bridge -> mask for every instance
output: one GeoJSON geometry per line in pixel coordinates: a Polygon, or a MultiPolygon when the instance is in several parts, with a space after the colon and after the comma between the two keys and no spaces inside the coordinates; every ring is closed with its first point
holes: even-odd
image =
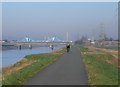
{"type": "Polygon", "coordinates": [[[44,45],[47,44],[45,45],[52,44],[52,45],[59,44],[70,44],[72,42],[15,42],[14,44],[18,45],[22,45],[33,44],[40,45],[38,44],[43,45],[44,45]]]}
{"type": "Polygon", "coordinates": [[[72,41],[65,41],[58,39],[60,38],[54,37],[49,38],[46,40],[34,40],[28,37],[26,37],[21,40],[16,41],[8,43],[7,42],[3,43],[2,42],[2,46],[18,46],[19,49],[21,49],[21,46],[24,45],[28,45],[31,50],[32,46],[33,45],[59,45],[57,44],[61,45],[72,44],[72,41]]]}
{"type": "Polygon", "coordinates": [[[20,44],[18,45],[23,44],[67,44],[71,42],[60,40],[59,38],[55,37],[48,38],[47,40],[34,40],[28,37],[26,37],[21,40],[14,42],[16,44],[20,44]]]}

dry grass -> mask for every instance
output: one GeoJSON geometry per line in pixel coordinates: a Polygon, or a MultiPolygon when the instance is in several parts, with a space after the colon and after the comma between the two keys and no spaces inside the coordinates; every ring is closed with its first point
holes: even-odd
{"type": "Polygon", "coordinates": [[[94,48],[97,50],[103,51],[103,52],[111,54],[114,58],[110,60],[106,60],[106,62],[118,67],[120,67],[120,65],[117,63],[120,62],[120,60],[118,58],[118,51],[108,49],[100,48],[94,48]]]}
{"type": "Polygon", "coordinates": [[[0,87],[2,84],[2,69],[0,67],[0,87]]]}
{"type": "Polygon", "coordinates": [[[115,66],[118,66],[120,69],[120,66],[118,64],[118,60],[116,59],[112,59],[114,60],[106,60],[106,62],[111,64],[115,66]]]}
{"type": "Polygon", "coordinates": [[[93,52],[81,52],[84,54],[105,54],[105,53],[93,52]]]}
{"type": "Polygon", "coordinates": [[[16,64],[6,67],[3,68],[2,71],[3,74],[11,74],[11,73],[24,68],[30,65],[35,62],[37,61],[28,61],[28,59],[24,58],[23,58],[19,60],[16,64]]]}
{"type": "Polygon", "coordinates": [[[112,50],[101,48],[95,48],[95,49],[103,51],[111,54],[116,58],[118,58],[118,51],[112,50]]]}
{"type": "MultiPolygon", "coordinates": [[[[102,55],[103,53],[103,55],[107,53],[112,55],[113,57],[114,58],[107,60],[109,59],[105,60],[107,63],[108,63],[113,65],[117,67],[120,67],[120,65],[118,63],[118,51],[108,49],[100,48],[93,47],[89,46],[88,49],[90,51],[86,52],[81,52],[84,54],[95,54],[93,55],[97,54],[101,54],[96,56],[98,57],[97,58],[103,58],[99,55],[102,55]],[[99,51],[101,52],[96,52],[99,51]],[[100,56],[101,57],[99,57],[99,56],[100,56]]],[[[120,61],[120,60],[119,59],[119,61],[120,61]]]]}
{"type": "MultiPolygon", "coordinates": [[[[86,69],[88,73],[88,81],[90,85],[112,85],[110,86],[113,87],[113,85],[117,85],[118,83],[118,58],[117,58],[113,55],[116,55],[117,57],[117,55],[116,51],[111,51],[100,49],[98,49],[94,47],[81,47],[80,50],[82,54],[83,58],[86,68],[86,69]]],[[[108,86],[104,86],[106,87],[108,86]]]]}
{"type": "Polygon", "coordinates": [[[25,58],[23,58],[18,61],[19,62],[27,62],[29,60],[25,58]]]}

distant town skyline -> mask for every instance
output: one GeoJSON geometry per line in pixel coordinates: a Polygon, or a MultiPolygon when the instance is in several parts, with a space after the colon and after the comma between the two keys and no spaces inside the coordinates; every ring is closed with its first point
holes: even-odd
{"type": "Polygon", "coordinates": [[[67,36],[66,35],[68,31],[69,40],[76,40],[81,37],[84,36],[91,38],[93,37],[97,39],[101,32],[101,24],[103,24],[103,32],[105,32],[107,36],[116,39],[118,38],[118,16],[117,12],[118,8],[118,3],[116,2],[8,2],[2,4],[2,33],[3,39],[14,40],[19,40],[27,36],[33,39],[41,40],[45,38],[46,37],[51,37],[56,36],[61,39],[66,40],[67,36]]]}

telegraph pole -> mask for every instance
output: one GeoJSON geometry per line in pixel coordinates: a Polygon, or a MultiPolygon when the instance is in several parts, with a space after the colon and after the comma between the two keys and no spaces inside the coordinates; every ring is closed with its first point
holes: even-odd
{"type": "Polygon", "coordinates": [[[100,37],[101,45],[105,46],[104,45],[104,43],[106,36],[106,35],[104,31],[104,24],[101,24],[100,27],[101,31],[100,32],[100,37]]]}

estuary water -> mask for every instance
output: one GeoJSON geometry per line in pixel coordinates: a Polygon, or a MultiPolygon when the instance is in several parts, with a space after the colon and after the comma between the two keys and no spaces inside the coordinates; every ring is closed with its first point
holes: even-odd
{"type": "MultiPolygon", "coordinates": [[[[32,54],[46,53],[49,53],[53,51],[49,48],[51,47],[36,47],[38,48],[28,49],[20,49],[22,50],[14,49],[10,50],[0,51],[0,56],[1,58],[0,59],[2,59],[2,65],[1,63],[0,67],[4,67],[9,66],[16,63],[16,62],[27,55],[32,54]]],[[[56,50],[64,46],[57,46],[53,48],[55,49],[53,50],[56,50]]]]}

